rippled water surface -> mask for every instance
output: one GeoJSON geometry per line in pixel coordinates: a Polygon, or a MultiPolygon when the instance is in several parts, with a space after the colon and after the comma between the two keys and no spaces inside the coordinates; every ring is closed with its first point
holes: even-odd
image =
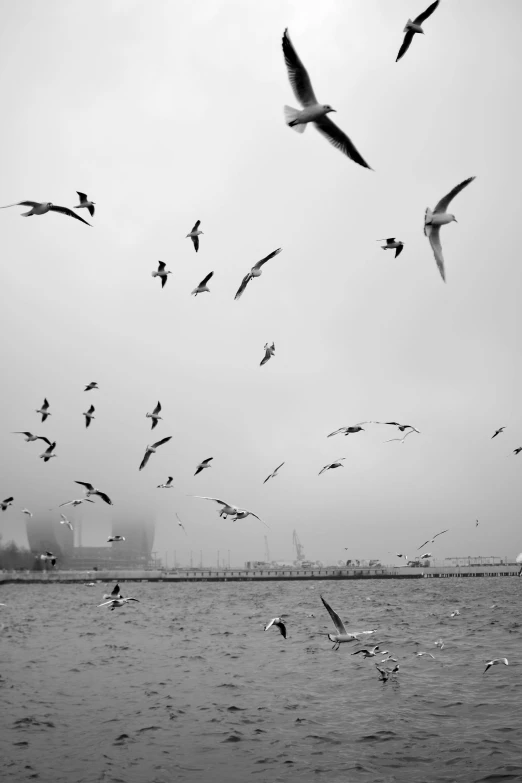
{"type": "Polygon", "coordinates": [[[107,585],[6,585],[0,589],[0,671],[0,780],[5,783],[37,779],[46,783],[211,781],[228,783],[323,780],[353,782],[522,780],[521,728],[522,724],[521,610],[522,579],[509,578],[400,581],[395,580],[251,583],[124,583],[121,591],[141,601],[113,611],[98,607],[107,585]],[[345,643],[337,653],[323,633],[333,629],[319,598],[322,592],[352,630],[379,629],[374,638],[399,658],[400,671],[396,681],[379,682],[373,660],[350,655],[359,645],[345,643]],[[285,641],[275,627],[263,633],[264,622],[285,613],[289,637],[285,641]],[[510,666],[494,666],[484,675],[484,659],[507,656],[510,666]],[[433,644],[440,637],[446,642],[442,652],[433,644]],[[436,656],[415,657],[414,652],[426,650],[436,656]],[[461,615],[451,618],[449,613],[458,608],[461,615]]]}

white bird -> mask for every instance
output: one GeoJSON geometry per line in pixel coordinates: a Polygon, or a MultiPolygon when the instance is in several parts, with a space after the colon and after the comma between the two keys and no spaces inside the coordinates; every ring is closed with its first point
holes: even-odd
{"type": "Polygon", "coordinates": [[[383,250],[391,249],[396,249],[395,256],[396,259],[401,253],[404,247],[404,243],[399,240],[395,240],[394,236],[386,239],[376,240],[379,241],[384,241],[387,243],[383,246],[381,246],[383,250]]]}
{"type": "Polygon", "coordinates": [[[264,628],[264,631],[268,631],[270,627],[274,626],[278,627],[282,636],[286,639],[286,627],[282,619],[278,617],[272,619],[268,622],[264,628]]]}
{"type": "Polygon", "coordinates": [[[160,401],[159,400],[152,413],[147,412],[146,417],[152,419],[152,423],[151,430],[155,428],[159,420],[162,420],[162,418],[159,414],[162,408],[160,401]]]}
{"type": "MultiPolygon", "coordinates": [[[[379,650],[380,644],[370,648],[364,648],[356,651],[352,653],[352,655],[363,654],[365,659],[369,657],[375,657],[378,653],[376,652],[379,650]]],[[[379,652],[379,654],[384,654],[388,651],[382,651],[384,652],[379,652]]]]}
{"type": "Polygon", "coordinates": [[[200,499],[206,499],[217,503],[223,507],[219,512],[219,516],[226,518],[229,516],[236,517],[241,519],[248,515],[252,515],[261,522],[263,521],[254,513],[243,508],[228,503],[217,498],[204,496],[191,496],[200,499]]]}
{"type": "Polygon", "coordinates": [[[440,638],[433,644],[442,650],[444,647],[445,646],[443,641],[442,638],[440,638]]]}
{"type": "Polygon", "coordinates": [[[501,664],[501,663],[507,666],[509,665],[508,663],[508,659],[506,658],[497,658],[499,659],[495,659],[486,662],[486,667],[484,671],[484,673],[492,666],[494,665],[501,664]]]}
{"type": "Polygon", "coordinates": [[[428,544],[430,544],[434,542],[437,537],[449,531],[449,529],[446,529],[442,531],[436,534],[435,534],[433,538],[426,541],[419,547],[418,547],[417,551],[418,551],[428,544]]]}
{"type": "Polygon", "coordinates": [[[460,611],[458,609],[451,612],[450,617],[455,617],[460,615],[460,611]]]}
{"type": "Polygon", "coordinates": [[[122,542],[126,540],[124,536],[118,535],[108,536],[107,542],[122,542]]]}
{"type": "Polygon", "coordinates": [[[352,633],[346,631],[346,629],[338,614],[332,609],[321,594],[321,599],[333,622],[337,632],[336,634],[327,634],[328,637],[334,644],[332,649],[338,650],[341,643],[349,642],[358,640],[360,636],[372,634],[375,630],[352,633]]]}
{"type": "Polygon", "coordinates": [[[418,431],[414,429],[410,429],[402,438],[398,438],[390,439],[384,442],[389,442],[398,441],[402,444],[404,444],[405,439],[411,434],[418,431]]]}
{"type": "Polygon", "coordinates": [[[186,236],[186,238],[190,237],[193,243],[196,252],[198,252],[199,246],[199,235],[203,235],[203,232],[199,230],[199,226],[201,222],[200,220],[197,220],[194,226],[190,232],[186,236]]]}
{"type": "Polygon", "coordinates": [[[78,506],[85,502],[94,503],[94,501],[89,499],[90,498],[84,498],[80,499],[75,499],[58,505],[60,507],[68,505],[72,505],[74,507],[78,506]]]}
{"type": "Polygon", "coordinates": [[[91,420],[95,418],[94,413],[95,409],[94,405],[91,404],[91,405],[87,412],[83,412],[85,413],[81,414],[85,416],[85,423],[87,429],[90,426],[91,420]]]}
{"type": "Polygon", "coordinates": [[[48,400],[44,397],[44,401],[41,407],[41,408],[36,410],[37,413],[42,415],[42,420],[41,418],[42,424],[49,417],[47,416],[53,415],[48,412],[49,404],[48,400]]]}
{"type": "Polygon", "coordinates": [[[140,471],[145,467],[150,458],[151,454],[155,453],[157,448],[162,445],[169,441],[173,437],[169,436],[158,441],[151,445],[147,445],[146,449],[145,454],[139,467],[140,471]]]}
{"type": "Polygon", "coordinates": [[[158,269],[151,272],[151,277],[157,277],[161,278],[161,287],[163,288],[166,283],[168,278],[168,274],[172,274],[172,272],[165,269],[166,265],[166,262],[158,261],[158,269]]]}
{"type": "Polygon", "coordinates": [[[340,467],[345,467],[340,463],[347,458],[340,458],[335,461],[324,466],[320,471],[318,475],[320,475],[327,470],[334,469],[340,467]]]}
{"type": "Polygon", "coordinates": [[[201,281],[191,293],[192,295],[196,296],[201,293],[206,292],[211,292],[207,285],[208,281],[213,277],[214,272],[212,271],[201,281]]]}
{"type": "Polygon", "coordinates": [[[432,553],[427,552],[422,555],[421,555],[419,559],[427,559],[432,557],[432,553]]]}
{"type": "Polygon", "coordinates": [[[427,652],[415,652],[417,653],[413,653],[418,657],[420,657],[426,655],[432,658],[432,659],[436,659],[435,658],[431,653],[427,652]]]}
{"type": "Polygon", "coordinates": [[[433,211],[428,207],[425,212],[424,231],[430,242],[439,271],[444,282],[445,280],[445,272],[444,261],[440,239],[440,226],[453,222],[457,222],[455,216],[446,212],[451,201],[468,185],[475,179],[475,175],[465,180],[455,187],[444,197],[438,202],[433,211]]]}
{"type": "Polygon", "coordinates": [[[312,122],[320,133],[334,146],[349,158],[363,167],[370,168],[355,147],[347,135],[325,115],[336,110],[329,105],[320,105],[315,96],[308,73],[292,44],[286,28],[282,40],[284,57],[290,83],[296,98],[303,107],[300,111],[287,106],[284,107],[285,121],[288,126],[301,133],[305,130],[307,123],[312,122]]]}
{"type": "Polygon", "coordinates": [[[187,534],[185,528],[178,515],[176,511],[175,513],[178,520],[178,526],[180,526],[183,530],[186,536],[187,534]]]}
{"type": "Polygon", "coordinates": [[[205,469],[207,468],[211,468],[212,467],[209,463],[213,460],[213,456],[204,460],[198,464],[195,472],[194,475],[195,476],[197,475],[205,469]]]}
{"type": "Polygon", "coordinates": [[[71,523],[66,516],[62,513],[61,512],[60,517],[61,517],[60,522],[61,525],[65,525],[72,531],[73,531],[73,527],[71,523]]]}
{"type": "MultiPolygon", "coordinates": [[[[75,479],[75,483],[82,485],[86,488],[86,499],[92,495],[97,495],[108,504],[112,506],[112,502],[107,494],[101,491],[96,488],[91,484],[87,482],[77,481],[75,479]]],[[[77,505],[76,501],[72,501],[73,505],[77,505]]]]}
{"type": "Polygon", "coordinates": [[[21,509],[21,513],[22,513],[32,518],[33,516],[32,512],[26,508],[22,508],[24,509],[21,509]]]}
{"type": "Polygon", "coordinates": [[[111,611],[114,611],[115,608],[118,608],[123,606],[130,601],[139,602],[139,600],[131,597],[122,598],[112,599],[104,602],[97,607],[110,606],[111,611]]]}
{"type": "Polygon", "coordinates": [[[366,421],[357,424],[339,428],[339,429],[329,434],[327,437],[331,437],[337,434],[342,433],[346,436],[350,434],[354,434],[365,430],[361,425],[363,424],[374,423],[376,422],[366,422],[366,421]]]}
{"type": "Polygon", "coordinates": [[[158,487],[156,488],[174,488],[173,483],[173,477],[169,475],[167,482],[156,486],[158,487]]]}
{"type": "Polygon", "coordinates": [[[25,439],[26,442],[31,442],[40,439],[44,440],[48,445],[51,445],[51,441],[47,438],[43,436],[36,436],[29,432],[25,431],[17,431],[19,432],[14,432],[11,434],[23,434],[26,436],[25,439]]]}
{"type": "Polygon", "coordinates": [[[44,460],[44,462],[47,462],[52,458],[56,457],[57,455],[52,453],[54,449],[56,446],[56,442],[53,442],[46,450],[46,451],[39,455],[40,458],[44,460]]]}
{"type": "Polygon", "coordinates": [[[239,299],[250,281],[255,277],[259,277],[262,273],[262,267],[266,262],[274,257],[281,252],[282,248],[279,248],[272,252],[253,266],[250,271],[243,279],[241,284],[234,298],[235,300],[239,299]]]}
{"type": "Polygon", "coordinates": [[[264,345],[265,355],[260,363],[260,366],[262,366],[268,362],[271,357],[275,354],[275,343],[273,342],[271,346],[267,343],[264,345]]]}
{"type": "Polygon", "coordinates": [[[88,391],[96,389],[96,390],[100,390],[99,389],[97,382],[89,382],[91,383],[87,384],[84,390],[84,391],[88,391]]]}
{"type": "Polygon", "coordinates": [[[90,224],[70,209],[69,208],[55,205],[50,202],[37,202],[28,200],[1,207],[2,208],[6,208],[19,205],[22,206],[28,206],[32,208],[28,211],[20,216],[43,215],[50,211],[57,212],[74,218],[90,226],[90,224]]]}
{"type": "Polygon", "coordinates": [[[110,594],[104,594],[103,598],[105,600],[109,599],[110,600],[120,599],[124,598],[120,591],[119,583],[117,583],[114,587],[110,594]]]}
{"type": "Polygon", "coordinates": [[[279,469],[286,463],[284,462],[283,462],[265,479],[263,483],[265,483],[270,479],[276,477],[278,474],[279,469]]]}
{"type": "Polygon", "coordinates": [[[409,19],[408,20],[404,29],[405,36],[397,57],[396,62],[404,56],[410,46],[415,34],[424,34],[421,24],[433,14],[439,4],[439,0],[435,0],[428,8],[413,20],[409,19]]]}
{"type": "Polygon", "coordinates": [[[80,200],[80,204],[74,207],[74,209],[86,208],[89,212],[92,218],[94,216],[95,210],[95,203],[88,199],[86,194],[81,192],[76,191],[78,195],[80,200]]]}

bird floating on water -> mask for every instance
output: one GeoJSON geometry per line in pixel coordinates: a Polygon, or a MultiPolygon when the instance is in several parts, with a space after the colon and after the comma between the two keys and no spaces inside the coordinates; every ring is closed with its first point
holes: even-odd
{"type": "Polygon", "coordinates": [[[320,471],[318,475],[320,475],[324,472],[328,470],[333,469],[340,467],[345,467],[342,465],[342,461],[347,459],[343,457],[338,459],[333,462],[329,463],[323,467],[320,471]]]}
{"type": "Polygon", "coordinates": [[[91,420],[95,418],[94,414],[95,410],[95,406],[91,404],[91,405],[87,412],[83,412],[85,413],[81,414],[85,416],[85,423],[87,429],[90,426],[91,420]]]}
{"type": "Polygon", "coordinates": [[[171,489],[169,488],[174,488],[173,483],[173,477],[169,475],[167,482],[156,486],[158,487],[156,488],[166,488],[171,489]]]}
{"type": "Polygon", "coordinates": [[[422,27],[423,22],[431,16],[439,4],[439,0],[435,0],[430,6],[413,20],[409,19],[408,20],[404,29],[405,36],[396,59],[396,63],[403,57],[409,48],[415,34],[424,34],[422,27]]]}
{"type": "Polygon", "coordinates": [[[107,538],[107,542],[122,542],[126,540],[124,536],[118,535],[112,535],[107,538]]]}
{"type": "Polygon", "coordinates": [[[61,525],[65,525],[72,531],[73,531],[73,527],[71,523],[67,517],[62,513],[61,512],[60,517],[61,517],[60,522],[61,525]]]}
{"type": "Polygon", "coordinates": [[[383,250],[395,249],[395,259],[401,253],[404,247],[404,243],[399,240],[395,240],[394,236],[386,239],[376,240],[379,241],[385,241],[386,243],[385,245],[381,246],[383,250]]]}
{"type": "Polygon", "coordinates": [[[197,220],[191,231],[186,236],[186,238],[190,237],[193,243],[195,251],[198,252],[199,246],[199,236],[203,234],[203,232],[199,230],[199,228],[201,221],[197,220]]]}
{"type": "Polygon", "coordinates": [[[91,217],[93,217],[95,212],[95,202],[89,200],[86,194],[81,192],[76,191],[78,195],[80,200],[80,204],[74,207],[74,209],[86,208],[89,212],[91,217]]]}
{"type": "Polygon", "coordinates": [[[140,472],[145,466],[148,462],[150,458],[151,454],[155,453],[157,448],[162,445],[168,442],[173,436],[169,436],[158,441],[151,445],[147,445],[146,449],[145,454],[139,467],[140,472]]]}
{"type": "Polygon", "coordinates": [[[151,272],[151,277],[159,277],[161,280],[161,287],[163,288],[166,283],[168,278],[168,274],[172,274],[171,271],[165,269],[166,265],[166,262],[158,261],[158,269],[151,272]]]}
{"type": "Polygon", "coordinates": [[[207,468],[211,468],[212,467],[209,463],[213,460],[213,456],[200,462],[197,466],[194,476],[198,475],[202,471],[207,468]]]}
{"type": "Polygon", "coordinates": [[[44,440],[48,445],[51,445],[51,441],[47,438],[43,436],[38,436],[34,435],[30,432],[24,431],[17,431],[19,432],[14,432],[11,434],[23,434],[26,436],[25,439],[26,442],[32,442],[37,440],[40,439],[44,440]]]}
{"type": "Polygon", "coordinates": [[[70,209],[66,207],[58,206],[50,202],[37,202],[28,200],[26,201],[18,202],[10,205],[6,205],[0,208],[6,208],[14,206],[28,206],[32,208],[29,211],[20,215],[24,216],[43,215],[50,211],[57,212],[74,218],[92,227],[90,224],[70,209]]]}
{"type": "Polygon", "coordinates": [[[56,446],[56,442],[54,442],[46,449],[47,450],[38,456],[45,462],[47,462],[52,458],[56,457],[57,455],[52,453],[56,446]]]}
{"type": "Polygon", "coordinates": [[[196,296],[201,293],[206,292],[210,292],[210,290],[207,285],[207,284],[212,277],[215,272],[212,271],[201,281],[191,293],[192,295],[196,296]]]}
{"type": "Polygon", "coordinates": [[[152,413],[147,412],[146,415],[147,418],[151,418],[152,420],[151,431],[157,426],[159,420],[162,420],[162,418],[159,414],[162,408],[160,401],[158,401],[156,407],[154,408],[152,413]]]}
{"type": "Polygon", "coordinates": [[[327,635],[330,640],[334,643],[332,649],[338,650],[341,643],[356,641],[358,640],[360,636],[372,634],[375,630],[351,633],[346,631],[346,629],[340,617],[331,607],[327,602],[322,595],[320,597],[332,620],[336,629],[337,633],[333,634],[329,633],[327,635]]]}
{"type": "Polygon", "coordinates": [[[41,423],[42,422],[43,423],[52,414],[48,412],[49,404],[47,398],[44,398],[44,401],[41,407],[41,408],[36,410],[37,413],[42,415],[41,423]]]}
{"type": "Polygon", "coordinates": [[[318,102],[314,92],[308,72],[296,52],[290,39],[287,28],[285,29],[282,41],[284,57],[290,83],[296,98],[303,107],[300,111],[285,105],[284,112],[286,124],[298,132],[303,133],[308,123],[312,122],[320,133],[334,146],[349,158],[363,167],[370,168],[347,135],[327,117],[327,114],[337,111],[327,104],[323,105],[318,102]]]}
{"type": "Polygon", "coordinates": [[[265,355],[260,363],[260,367],[267,363],[270,359],[275,353],[275,343],[273,342],[271,346],[267,342],[264,347],[265,353],[265,355]]]}
{"type": "Polygon", "coordinates": [[[286,462],[283,462],[265,479],[263,483],[266,483],[268,480],[277,476],[280,469],[285,463],[286,462]]]}
{"type": "MultiPolygon", "coordinates": [[[[101,491],[96,488],[91,484],[87,482],[77,481],[75,479],[75,483],[82,485],[86,488],[86,497],[84,501],[91,495],[97,495],[108,504],[112,506],[112,502],[107,494],[101,491]]],[[[73,506],[79,503],[76,501],[72,501],[73,506]]]]}
{"type": "Polygon", "coordinates": [[[494,434],[491,438],[492,439],[494,438],[505,430],[505,426],[503,426],[496,430],[494,434]]]}
{"type": "Polygon", "coordinates": [[[258,277],[262,274],[262,267],[266,262],[274,257],[281,252],[282,248],[278,248],[262,259],[255,264],[243,279],[241,284],[234,298],[236,300],[240,298],[249,283],[253,278],[258,277]]]}
{"type": "Polygon", "coordinates": [[[444,261],[440,239],[440,226],[453,222],[457,222],[455,216],[446,212],[451,201],[468,185],[476,178],[473,176],[460,183],[438,202],[433,211],[429,207],[426,208],[424,224],[424,234],[428,237],[439,271],[444,282],[445,282],[445,272],[444,261]]]}
{"type": "Polygon", "coordinates": [[[491,666],[502,664],[508,666],[508,659],[506,658],[497,658],[499,659],[495,659],[486,662],[486,667],[483,673],[485,674],[491,666]]]}
{"type": "Polygon", "coordinates": [[[278,617],[272,619],[265,625],[264,630],[265,631],[269,630],[272,626],[277,626],[282,636],[286,639],[287,634],[285,625],[282,619],[278,617]]]}

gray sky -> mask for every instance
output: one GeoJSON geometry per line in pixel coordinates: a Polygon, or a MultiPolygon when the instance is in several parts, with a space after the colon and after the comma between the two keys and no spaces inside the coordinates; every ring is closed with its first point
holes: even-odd
{"type": "MultiPolygon", "coordinates": [[[[0,211],[3,262],[0,318],[3,377],[0,417],[0,497],[15,496],[15,506],[0,517],[2,536],[26,543],[22,506],[42,516],[49,507],[82,494],[74,479],[90,481],[110,494],[117,508],[136,506],[157,519],[155,550],[176,550],[181,561],[202,547],[205,562],[214,563],[216,550],[230,550],[233,564],[262,556],[267,531],[272,558],[293,559],[292,530],[296,528],[308,557],[334,563],[341,556],[394,558],[388,550],[409,552],[438,530],[452,528],[432,549],[436,557],[473,554],[516,555],[520,550],[521,457],[509,456],[522,442],[520,338],[522,275],[519,259],[521,116],[518,98],[522,7],[518,1],[443,0],[402,61],[395,64],[405,22],[422,11],[428,0],[359,0],[173,3],[98,0],[88,3],[54,2],[4,5],[0,30],[0,88],[3,100],[1,205],[29,198],[73,207],[78,188],[98,203],[93,229],[57,214],[20,219],[23,207],[0,211]],[[281,36],[287,26],[320,100],[338,109],[334,118],[375,171],[364,170],[336,151],[311,127],[301,137],[284,126],[283,104],[296,105],[282,57],[281,36]],[[448,284],[442,283],[423,229],[423,213],[459,182],[474,174],[477,178],[451,205],[459,222],[441,229],[448,284]],[[329,431],[367,419],[409,422],[422,431],[402,444],[383,442],[396,435],[394,428],[369,425],[366,432],[327,439],[329,431]],[[220,520],[215,505],[186,495],[213,495],[253,510],[272,527],[270,533],[252,517],[237,523],[220,520]],[[241,279],[255,262],[278,247],[284,248],[236,303],[233,298],[241,279]],[[57,439],[57,458],[45,464],[36,456],[44,449],[9,432],[22,429],[57,439]],[[406,248],[397,261],[374,240],[390,234],[403,239],[406,248]],[[174,437],[138,472],[146,444],[167,435],[174,437]],[[198,218],[204,231],[198,255],[185,235],[198,218]],[[151,273],[160,258],[172,272],[164,291],[151,273]],[[146,414],[160,399],[164,418],[152,435],[146,414]],[[192,298],[189,291],[212,269],[211,293],[192,298]],[[53,415],[43,426],[35,412],[47,395],[53,415]],[[275,340],[276,356],[260,369],[264,342],[275,340]],[[317,476],[321,466],[343,455],[346,467],[317,476]],[[97,417],[86,432],[82,414],[93,401],[97,417]],[[196,463],[211,455],[214,467],[193,478],[196,463]],[[168,474],[175,476],[175,491],[155,490],[168,474]],[[263,486],[263,478],[284,460],[279,477],[263,486]],[[83,385],[94,379],[101,390],[84,394],[83,385]],[[187,527],[188,537],[176,526],[176,509],[187,527]],[[506,432],[489,440],[500,425],[506,432]]],[[[102,544],[110,530],[112,509],[99,503],[84,512],[84,545],[102,544]]]]}

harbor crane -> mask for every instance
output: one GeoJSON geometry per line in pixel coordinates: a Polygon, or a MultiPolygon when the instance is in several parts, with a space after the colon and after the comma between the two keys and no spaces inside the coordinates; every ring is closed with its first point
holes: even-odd
{"type": "Polygon", "coordinates": [[[302,545],[297,534],[296,530],[294,528],[293,535],[293,544],[295,548],[297,557],[296,556],[297,561],[302,561],[305,559],[304,550],[302,545]]]}

